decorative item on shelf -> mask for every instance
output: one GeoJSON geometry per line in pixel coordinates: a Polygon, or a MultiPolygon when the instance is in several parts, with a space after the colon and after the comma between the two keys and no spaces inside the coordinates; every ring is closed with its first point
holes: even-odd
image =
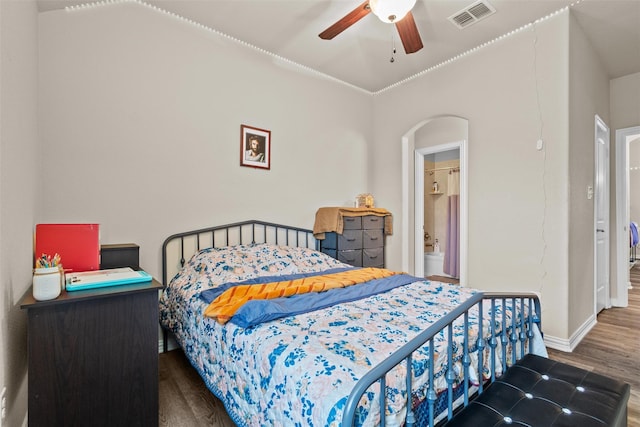
{"type": "Polygon", "coordinates": [[[356,198],[355,208],[356,207],[360,208],[362,207],[369,208],[373,208],[374,206],[374,198],[372,194],[368,193],[362,193],[364,194],[359,194],[356,198]]]}
{"type": "Polygon", "coordinates": [[[438,193],[439,191],[439,185],[437,181],[436,181],[434,182],[433,183],[432,188],[432,192],[434,193],[438,193]]]}
{"type": "Polygon", "coordinates": [[[60,255],[56,253],[52,259],[50,255],[44,254],[36,260],[36,267],[34,270],[32,291],[34,299],[41,301],[54,299],[59,296],[64,285],[64,276],[61,263],[60,255]]]}
{"type": "Polygon", "coordinates": [[[435,253],[439,253],[440,251],[440,245],[438,239],[435,239],[435,241],[433,247],[433,252],[435,253]]]}

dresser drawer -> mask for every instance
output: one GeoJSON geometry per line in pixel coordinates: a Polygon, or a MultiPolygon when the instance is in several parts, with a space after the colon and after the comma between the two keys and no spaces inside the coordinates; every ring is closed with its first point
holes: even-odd
{"type": "Polygon", "coordinates": [[[324,253],[325,248],[326,249],[337,249],[337,233],[335,232],[326,232],[325,235],[325,239],[321,240],[321,247],[324,253]]]}
{"type": "Polygon", "coordinates": [[[326,254],[333,258],[337,258],[337,250],[335,249],[331,249],[323,247],[322,246],[321,252],[326,254]]]}
{"type": "Polygon", "coordinates": [[[344,230],[342,235],[334,232],[329,232],[325,233],[325,238],[321,243],[322,251],[328,254],[327,250],[346,250],[361,249],[363,241],[363,230],[344,230]]]}
{"type": "Polygon", "coordinates": [[[384,217],[380,216],[370,215],[362,217],[362,229],[375,229],[384,230],[384,217]]]}
{"type": "Polygon", "coordinates": [[[344,217],[343,218],[343,230],[360,229],[362,229],[362,217],[350,217],[346,216],[344,217]]]}
{"type": "Polygon", "coordinates": [[[337,250],[345,250],[362,249],[362,242],[363,234],[362,230],[344,230],[342,234],[338,235],[337,240],[337,250]]]}
{"type": "Polygon", "coordinates": [[[383,247],[384,243],[383,234],[383,230],[363,230],[363,235],[362,248],[376,248],[383,247]]]}
{"type": "Polygon", "coordinates": [[[380,247],[381,248],[363,249],[362,254],[362,267],[371,267],[384,268],[384,248],[380,247]]]}
{"type": "Polygon", "coordinates": [[[358,267],[362,267],[362,249],[358,249],[354,250],[341,250],[337,252],[337,259],[342,262],[358,267]]]}

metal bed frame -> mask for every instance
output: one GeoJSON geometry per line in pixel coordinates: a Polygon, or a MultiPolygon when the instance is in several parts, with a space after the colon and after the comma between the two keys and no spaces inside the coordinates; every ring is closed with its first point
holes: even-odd
{"type": "Polygon", "coordinates": [[[212,247],[222,247],[243,244],[268,243],[278,245],[312,248],[319,250],[319,241],[314,238],[312,230],[305,229],[256,220],[248,220],[240,222],[206,228],[174,234],[165,239],[162,248],[163,286],[167,286],[170,272],[168,268],[173,267],[176,273],[183,267],[187,259],[200,250],[212,247]],[[178,262],[170,266],[167,262],[172,252],[172,245],[179,247],[173,249],[178,251],[179,255],[178,262]]]}
{"type": "MultiPolygon", "coordinates": [[[[444,333],[447,340],[447,367],[446,378],[448,395],[446,420],[436,420],[434,416],[437,393],[433,386],[435,374],[431,363],[429,369],[427,397],[425,402],[428,406],[428,420],[420,419],[421,415],[417,414],[411,404],[407,404],[406,426],[426,425],[433,427],[436,422],[442,423],[452,418],[454,411],[454,385],[453,324],[461,318],[464,323],[464,346],[462,360],[464,378],[461,384],[462,407],[466,407],[474,396],[481,394],[486,386],[481,380],[477,388],[470,387],[469,369],[471,364],[470,349],[475,346],[478,351],[478,361],[477,372],[482,373],[486,352],[491,373],[488,383],[496,380],[496,370],[500,367],[502,372],[531,350],[531,341],[534,335],[534,324],[542,334],[540,315],[541,308],[538,296],[533,293],[499,293],[479,292],[470,298],[399,349],[383,362],[373,368],[356,383],[347,401],[343,414],[342,427],[349,427],[353,425],[359,401],[369,388],[378,382],[381,390],[385,390],[385,376],[394,367],[404,362],[408,373],[406,383],[407,396],[411,396],[412,384],[412,352],[429,343],[429,356],[432,361],[435,353],[433,343],[436,335],[444,333]],[[491,304],[490,339],[484,339],[482,322],[479,322],[478,340],[474,343],[470,342],[469,331],[469,312],[476,307],[482,314],[485,304],[491,304]],[[527,312],[527,316],[512,316],[510,325],[495,309],[498,300],[503,306],[509,301],[513,307],[520,307],[521,313],[527,312]],[[498,332],[495,325],[501,326],[498,332]]],[[[163,286],[167,286],[169,277],[173,277],[191,256],[202,249],[242,244],[265,243],[319,249],[319,241],[314,238],[311,230],[256,220],[240,222],[195,230],[171,235],[164,241],[162,249],[163,286]]],[[[380,393],[380,426],[386,425],[384,415],[386,398],[385,393],[380,393]]],[[[163,327],[164,341],[164,351],[167,351],[167,332],[163,327]]]]}
{"type": "MultiPolygon", "coordinates": [[[[433,364],[429,364],[428,381],[429,387],[427,391],[428,420],[419,419],[412,405],[408,404],[405,425],[409,427],[426,425],[433,427],[436,421],[441,424],[451,419],[455,412],[454,401],[453,332],[453,323],[462,318],[464,322],[464,338],[462,362],[463,368],[462,395],[463,399],[461,409],[467,406],[472,398],[482,394],[486,385],[496,380],[496,370],[500,367],[503,373],[518,360],[532,350],[531,346],[534,324],[541,330],[541,321],[538,315],[541,309],[539,298],[535,293],[502,293],[479,292],[433,324],[364,375],[355,385],[346,403],[343,415],[342,427],[349,427],[353,425],[358,403],[367,390],[375,383],[379,383],[380,389],[385,391],[385,375],[404,360],[406,368],[406,395],[411,396],[412,384],[412,353],[425,344],[429,344],[429,359],[434,360],[434,337],[441,333],[445,333],[447,344],[447,368],[445,376],[447,384],[447,418],[436,420],[435,415],[436,390],[433,386],[434,378],[433,364]],[[478,323],[478,339],[474,344],[469,340],[469,312],[476,306],[481,314],[486,303],[491,304],[491,319],[489,327],[489,340],[484,339],[482,322],[478,323]],[[477,373],[483,373],[485,348],[489,352],[490,378],[486,381],[480,381],[476,391],[471,389],[469,369],[471,364],[470,349],[475,343],[478,353],[477,373]],[[520,313],[528,312],[527,316],[512,316],[511,324],[507,324],[504,316],[497,314],[495,308],[498,300],[504,308],[506,302],[510,301],[513,307],[520,306],[520,313]],[[495,325],[500,325],[500,330],[496,332],[495,325]]],[[[386,402],[385,393],[380,393],[380,426],[385,426],[384,410],[386,402]]]]}

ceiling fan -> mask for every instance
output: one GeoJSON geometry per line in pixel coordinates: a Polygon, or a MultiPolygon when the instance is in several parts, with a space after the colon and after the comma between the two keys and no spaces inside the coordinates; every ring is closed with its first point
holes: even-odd
{"type": "Polygon", "coordinates": [[[366,0],[352,11],[318,35],[319,37],[326,40],[330,40],[357,22],[372,11],[383,22],[395,24],[406,53],[414,53],[423,48],[422,41],[414,19],[411,10],[415,4],[416,0],[366,0]]]}

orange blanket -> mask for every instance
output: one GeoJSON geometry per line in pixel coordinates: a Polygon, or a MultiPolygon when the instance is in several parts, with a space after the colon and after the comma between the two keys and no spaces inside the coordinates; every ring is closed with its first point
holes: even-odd
{"type": "Polygon", "coordinates": [[[337,288],[341,288],[376,279],[388,277],[398,273],[390,270],[377,268],[364,268],[342,272],[302,278],[293,280],[249,285],[240,285],[229,288],[215,299],[205,310],[205,315],[214,318],[221,324],[226,323],[245,302],[254,299],[271,299],[312,292],[321,292],[337,288]]]}

